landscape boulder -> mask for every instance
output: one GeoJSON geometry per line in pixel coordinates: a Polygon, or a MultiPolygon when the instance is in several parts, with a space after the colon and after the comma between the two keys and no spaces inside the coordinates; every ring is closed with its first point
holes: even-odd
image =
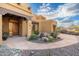
{"type": "Polygon", "coordinates": [[[45,43],[46,42],[49,40],[48,37],[42,37],[42,39],[45,43]]]}

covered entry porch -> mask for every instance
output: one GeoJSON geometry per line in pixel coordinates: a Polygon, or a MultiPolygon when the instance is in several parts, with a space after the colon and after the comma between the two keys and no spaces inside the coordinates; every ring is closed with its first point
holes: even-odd
{"type": "Polygon", "coordinates": [[[28,20],[26,18],[15,15],[11,14],[7,13],[9,14],[2,15],[2,40],[7,40],[3,38],[6,36],[6,37],[19,36],[24,36],[28,35],[27,30],[27,26],[28,20]]]}
{"type": "Polygon", "coordinates": [[[7,33],[9,36],[15,36],[15,35],[18,35],[18,36],[30,36],[31,35],[31,29],[30,28],[31,28],[31,20],[30,19],[32,18],[29,16],[26,15],[26,16],[22,14],[10,10],[2,8],[0,9],[0,44],[2,44],[3,41],[3,38],[2,38],[4,33],[7,33]],[[29,30],[30,29],[30,30],[29,30]]]}
{"type": "MultiPolygon", "coordinates": [[[[2,26],[2,32],[3,34],[7,33],[9,36],[13,36],[17,35],[22,36],[22,22],[25,20],[21,20],[25,18],[17,16],[10,14],[6,14],[1,17],[3,17],[2,24],[3,28],[2,26]]],[[[26,21],[27,21],[27,20],[26,19],[26,21]]]]}

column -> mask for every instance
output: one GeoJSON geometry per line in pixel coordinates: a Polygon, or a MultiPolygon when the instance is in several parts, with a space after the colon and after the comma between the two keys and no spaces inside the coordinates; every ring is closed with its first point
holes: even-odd
{"type": "Polygon", "coordinates": [[[26,20],[22,20],[22,36],[26,36],[26,28],[27,30],[26,24],[26,20]]]}
{"type": "Polygon", "coordinates": [[[0,15],[0,46],[2,43],[2,15],[0,15]]]}
{"type": "Polygon", "coordinates": [[[27,36],[30,37],[32,33],[32,22],[33,21],[29,20],[27,22],[27,36]]]}

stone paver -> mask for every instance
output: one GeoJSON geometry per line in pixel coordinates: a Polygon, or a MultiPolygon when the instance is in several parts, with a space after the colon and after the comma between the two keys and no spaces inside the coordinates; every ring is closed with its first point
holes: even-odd
{"type": "Polygon", "coordinates": [[[73,35],[61,34],[58,36],[63,40],[57,41],[59,42],[46,43],[36,43],[28,41],[27,41],[26,37],[16,37],[10,38],[4,43],[6,44],[11,48],[23,49],[32,50],[37,49],[35,50],[41,49],[45,49],[58,48],[67,46],[78,43],[79,41],[76,36],[73,35]]]}

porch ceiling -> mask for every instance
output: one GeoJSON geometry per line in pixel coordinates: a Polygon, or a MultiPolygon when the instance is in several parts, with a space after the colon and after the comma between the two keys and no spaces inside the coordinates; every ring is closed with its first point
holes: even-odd
{"type": "Polygon", "coordinates": [[[18,16],[23,17],[27,19],[31,20],[31,17],[33,16],[28,16],[27,14],[27,16],[23,14],[16,12],[14,12],[14,11],[3,8],[0,8],[0,14],[4,15],[8,13],[11,14],[18,16]]]}

